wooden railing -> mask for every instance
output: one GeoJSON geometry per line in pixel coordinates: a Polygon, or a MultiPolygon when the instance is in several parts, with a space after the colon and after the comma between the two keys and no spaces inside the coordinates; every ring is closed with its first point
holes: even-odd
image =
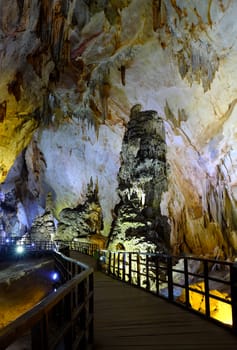
{"type": "MultiPolygon", "coordinates": [[[[0,350],[7,349],[8,345],[14,344],[16,349],[21,348],[17,346],[27,349],[37,350],[72,349],[86,349],[93,341],[93,269],[81,263],[67,257],[54,249],[51,252],[55,262],[55,268],[58,272],[62,283],[48,296],[29,311],[24,314],[4,328],[0,330],[0,350]]],[[[34,242],[35,244],[28,247],[28,252],[32,253],[34,250],[36,254],[44,249],[46,251],[53,248],[54,244],[50,242],[44,244],[43,242],[38,243],[34,242]],[[38,245],[39,250],[35,249],[38,245]]]]}
{"type": "Polygon", "coordinates": [[[118,279],[144,289],[158,296],[165,298],[182,306],[191,311],[196,312],[217,323],[232,329],[237,333],[237,265],[230,262],[207,259],[203,259],[195,257],[177,257],[165,255],[133,252],[117,251],[115,252],[104,250],[100,252],[100,264],[102,271],[118,279]],[[197,302],[200,307],[194,307],[197,302]],[[223,289],[226,293],[220,293],[223,289]]]}

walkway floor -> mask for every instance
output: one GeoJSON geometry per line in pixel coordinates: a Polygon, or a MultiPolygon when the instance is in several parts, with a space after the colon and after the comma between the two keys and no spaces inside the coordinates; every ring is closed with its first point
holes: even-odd
{"type": "Polygon", "coordinates": [[[228,331],[180,307],[137,288],[133,287],[109,277],[102,273],[96,271],[95,274],[95,340],[93,349],[98,350],[124,350],[128,349],[135,350],[230,350],[237,350],[237,337],[228,331]]]}

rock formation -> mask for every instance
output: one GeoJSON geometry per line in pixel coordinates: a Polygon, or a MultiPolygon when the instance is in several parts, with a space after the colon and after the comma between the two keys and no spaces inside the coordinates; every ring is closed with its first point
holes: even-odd
{"type": "MultiPolygon", "coordinates": [[[[147,230],[149,246],[159,246],[161,238],[167,249],[176,254],[185,253],[226,259],[235,257],[237,248],[237,207],[236,89],[237,85],[236,35],[237,27],[236,20],[237,4],[235,0],[198,1],[148,0],[91,1],[81,0],[34,0],[14,1],[0,0],[0,192],[7,197],[14,195],[14,209],[20,231],[23,222],[29,232],[35,219],[46,212],[47,193],[52,193],[52,214],[59,222],[65,210],[86,209],[90,181],[98,185],[98,206],[101,210],[102,225],[98,219],[98,234],[109,240],[112,246],[126,246],[126,242],[134,232],[134,224],[123,238],[115,236],[122,230],[122,214],[126,205],[133,205],[124,197],[130,190],[121,187],[128,173],[133,186],[140,182],[155,188],[154,192],[146,187],[144,211],[138,213],[136,205],[132,215],[142,216],[136,223],[144,222],[144,215],[149,217],[144,226],[147,230]],[[139,104],[147,117],[147,111],[155,111],[163,123],[165,143],[153,158],[148,155],[148,163],[137,163],[135,158],[127,158],[128,145],[127,138],[133,118],[130,109],[139,104]],[[157,184],[156,171],[166,169],[162,193],[157,184]],[[150,163],[152,158],[158,163],[164,146],[166,150],[164,169],[150,163]],[[136,181],[135,171],[139,173],[136,181]]],[[[150,151],[156,142],[153,135],[141,141],[140,155],[145,158],[146,149],[150,151]]],[[[149,123],[149,117],[144,122],[144,131],[149,123]]],[[[6,233],[11,234],[13,221],[6,233]]],[[[81,218],[87,220],[82,212],[81,218]]]]}
{"type": "Polygon", "coordinates": [[[160,208],[163,193],[167,191],[166,154],[165,134],[163,126],[163,121],[157,115],[156,111],[140,111],[141,105],[135,105],[131,110],[130,118],[124,138],[121,153],[121,167],[118,176],[119,185],[118,190],[120,200],[115,209],[115,213],[116,217],[112,225],[109,248],[113,250],[120,246],[129,251],[133,250],[146,251],[156,251],[166,253],[169,251],[169,238],[170,230],[167,217],[161,215],[160,208]]]}
{"type": "Polygon", "coordinates": [[[93,190],[93,184],[89,184],[88,189],[87,198],[84,204],[82,204],[75,208],[66,208],[62,210],[59,216],[59,220],[57,232],[55,239],[64,240],[69,241],[77,239],[81,240],[86,238],[93,242],[93,236],[99,236],[103,228],[102,211],[98,199],[97,186],[93,190]]]}

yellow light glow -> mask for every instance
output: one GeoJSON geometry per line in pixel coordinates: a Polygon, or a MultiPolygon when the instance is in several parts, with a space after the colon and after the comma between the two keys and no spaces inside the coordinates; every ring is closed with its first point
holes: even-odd
{"type": "MultiPolygon", "coordinates": [[[[215,305],[215,311],[214,309],[211,313],[211,317],[212,317],[223,323],[230,325],[232,325],[232,310],[231,305],[212,298],[210,298],[210,303],[211,305],[215,305]]],[[[213,292],[212,295],[213,293],[218,291],[211,291],[213,292]]],[[[222,296],[223,298],[223,295],[222,296]]]]}
{"type": "MultiPolygon", "coordinates": [[[[216,299],[210,297],[209,301],[210,305],[210,317],[228,325],[232,325],[232,310],[231,305],[216,299]]],[[[205,296],[202,294],[193,291],[189,291],[189,300],[190,304],[193,309],[205,314],[205,296]]],[[[224,300],[230,300],[230,296],[226,293],[222,293],[216,290],[210,290],[210,294],[220,297],[224,300]]],[[[204,282],[200,282],[189,286],[199,291],[204,292],[205,290],[204,282]]],[[[178,299],[178,301],[185,302],[185,290],[183,290],[182,295],[178,299]]]]}

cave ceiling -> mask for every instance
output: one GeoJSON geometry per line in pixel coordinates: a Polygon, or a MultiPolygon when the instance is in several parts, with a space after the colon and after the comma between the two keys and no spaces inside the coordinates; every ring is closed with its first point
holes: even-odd
{"type": "MultiPolygon", "coordinates": [[[[121,199],[123,174],[125,167],[121,166],[121,159],[127,164],[121,152],[125,147],[128,156],[136,143],[135,138],[128,151],[123,142],[135,107],[142,111],[155,111],[164,128],[166,180],[161,194],[156,181],[147,179],[142,190],[131,175],[130,180],[136,184],[137,193],[144,191],[150,196],[149,210],[155,210],[169,222],[170,244],[174,253],[185,252],[222,257],[232,256],[237,248],[236,202],[237,198],[237,108],[237,26],[236,22],[237,4],[236,0],[148,0],[50,0],[0,0],[0,180],[2,192],[6,193],[18,184],[19,199],[26,213],[25,225],[40,211],[36,207],[45,207],[48,192],[52,194],[51,207],[57,220],[64,208],[77,208],[85,203],[89,188],[96,191],[96,205],[101,207],[99,223],[102,234],[108,237],[113,220],[123,209],[115,209],[121,199]],[[147,182],[158,192],[159,203],[152,197],[147,182]],[[28,203],[23,195],[28,192],[28,203]],[[33,209],[29,210],[29,201],[33,209]]],[[[160,162],[159,158],[149,156],[147,162],[160,162]]],[[[144,156],[144,143],[137,152],[144,156]]],[[[157,120],[155,116],[152,129],[156,128],[157,120]]],[[[151,140],[155,132],[150,130],[151,140]]],[[[160,142],[157,137],[155,147],[160,142]]]]}

